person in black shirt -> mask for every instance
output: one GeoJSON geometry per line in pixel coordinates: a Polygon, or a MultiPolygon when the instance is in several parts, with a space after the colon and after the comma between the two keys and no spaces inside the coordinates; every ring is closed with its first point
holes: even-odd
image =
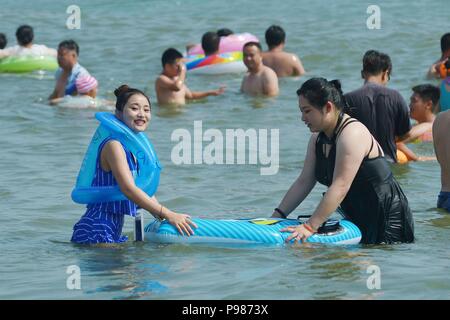
{"type": "Polygon", "coordinates": [[[409,113],[409,109],[405,101],[399,92],[386,87],[392,72],[392,64],[389,55],[373,50],[368,50],[363,57],[363,69],[361,72],[362,77],[365,81],[364,85],[360,88],[354,91],[345,94],[346,105],[345,112],[365,125],[381,146],[387,159],[397,163],[397,158],[396,137],[402,138],[408,133],[411,128],[409,113]]]}

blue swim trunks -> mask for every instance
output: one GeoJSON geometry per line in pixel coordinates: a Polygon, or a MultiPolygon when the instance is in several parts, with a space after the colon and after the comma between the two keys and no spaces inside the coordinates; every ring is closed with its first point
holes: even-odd
{"type": "Polygon", "coordinates": [[[441,191],[438,196],[437,207],[445,209],[450,212],[450,192],[445,192],[441,191]]]}

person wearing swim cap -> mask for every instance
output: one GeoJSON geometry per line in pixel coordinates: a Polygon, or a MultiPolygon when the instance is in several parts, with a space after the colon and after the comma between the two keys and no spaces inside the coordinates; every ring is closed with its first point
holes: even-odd
{"type": "Polygon", "coordinates": [[[77,93],[75,81],[80,76],[90,75],[88,71],[78,63],[79,51],[79,45],[73,40],[64,40],[59,44],[58,49],[57,61],[60,67],[56,72],[55,75],[56,82],[54,90],[49,97],[50,100],[63,97],[66,95],[76,95],[77,93]]]}
{"type": "Polygon", "coordinates": [[[76,87],[77,91],[80,96],[88,96],[94,99],[96,98],[98,83],[96,79],[90,75],[83,75],[85,76],[81,76],[76,79],[76,87]]]}
{"type": "MultiPolygon", "coordinates": [[[[75,82],[78,95],[76,96],[67,95],[61,98],[52,99],[48,102],[52,105],[58,105],[63,107],[74,108],[82,108],[97,107],[97,99],[96,99],[98,84],[97,80],[93,77],[88,74],[78,77],[75,82]]],[[[106,105],[111,105],[111,101],[103,100],[101,101],[106,105]]]]}
{"type": "Polygon", "coordinates": [[[17,45],[3,49],[4,48],[0,48],[0,58],[3,58],[11,56],[47,56],[56,57],[57,53],[55,49],[43,45],[33,44],[34,36],[34,32],[32,27],[27,25],[22,25],[17,29],[16,33],[17,45]]]}
{"type": "Polygon", "coordinates": [[[412,88],[413,93],[410,98],[410,117],[418,122],[415,124],[403,139],[397,142],[397,150],[401,151],[409,161],[417,161],[436,160],[436,157],[424,156],[418,156],[411,150],[405,144],[418,140],[421,142],[433,142],[432,132],[432,128],[436,113],[438,112],[439,106],[440,91],[438,87],[430,84],[421,84],[423,85],[418,85],[412,88]]]}
{"type": "Polygon", "coordinates": [[[439,162],[441,171],[441,190],[438,196],[437,207],[442,208],[450,212],[450,137],[449,133],[450,123],[450,110],[438,114],[433,124],[433,134],[434,148],[438,162],[439,162]]]}
{"type": "Polygon", "coordinates": [[[288,242],[292,239],[303,242],[316,232],[319,228],[340,205],[346,218],[358,226],[362,235],[361,242],[367,244],[406,242],[414,242],[414,225],[407,198],[393,175],[389,165],[379,144],[364,125],[343,112],[346,103],[338,80],[328,81],[323,78],[313,78],[306,81],[297,92],[301,118],[313,134],[310,139],[301,174],[292,185],[278,206],[274,211],[272,217],[285,218],[300,205],[318,182],[328,187],[324,196],[307,222],[295,227],[288,227],[281,231],[292,232],[286,240],[288,242]]]}
{"type": "MultiPolygon", "coordinates": [[[[121,142],[108,137],[100,145],[97,159],[96,170],[92,184],[93,187],[102,186],[118,186],[127,199],[116,201],[88,204],[86,212],[76,224],[73,229],[72,242],[83,244],[120,243],[127,241],[127,237],[121,234],[125,215],[136,216],[138,207],[145,209],[158,219],[166,219],[171,224],[176,227],[180,234],[189,236],[194,233],[192,229],[197,227],[187,214],[176,213],[159,203],[155,196],[150,196],[136,185],[132,174],[138,170],[137,166],[136,155],[132,154],[121,142]]],[[[115,116],[129,128],[136,133],[143,132],[147,129],[151,118],[151,104],[149,98],[140,90],[131,88],[126,85],[122,85],[114,91],[117,98],[115,116]]]]}

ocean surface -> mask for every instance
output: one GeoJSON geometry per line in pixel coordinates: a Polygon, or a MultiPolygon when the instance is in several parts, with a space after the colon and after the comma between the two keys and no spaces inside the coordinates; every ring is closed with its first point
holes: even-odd
{"type": "MultiPolygon", "coordinates": [[[[301,121],[295,92],[306,79],[315,76],[341,79],[345,92],[358,88],[362,83],[360,75],[362,56],[366,50],[376,49],[389,53],[393,62],[393,73],[389,86],[398,90],[408,102],[412,86],[428,82],[425,78],[426,68],[440,56],[439,40],[442,34],[450,31],[450,8],[447,0],[419,2],[405,1],[312,1],[286,0],[281,2],[264,0],[234,1],[167,0],[161,1],[76,1],[82,13],[80,29],[70,30],[65,26],[70,14],[65,12],[74,1],[43,1],[3,0],[0,10],[0,32],[6,33],[10,45],[15,44],[15,29],[23,23],[34,27],[36,43],[56,47],[61,40],[74,38],[80,46],[80,61],[99,81],[100,98],[113,100],[113,90],[122,83],[146,90],[154,102],[152,121],[148,132],[164,168],[157,197],[166,207],[198,217],[220,219],[268,217],[301,171],[310,132],[301,121]],[[287,32],[286,50],[298,54],[308,72],[305,77],[280,79],[280,96],[268,99],[247,97],[239,93],[242,74],[219,76],[188,75],[187,83],[191,90],[205,90],[227,85],[226,94],[187,104],[184,108],[164,108],[156,105],[153,81],[161,71],[160,54],[170,46],[183,52],[187,43],[198,42],[205,31],[227,27],[237,33],[250,31],[264,43],[264,31],[272,24],[280,24],[287,32]],[[279,129],[279,171],[273,175],[261,175],[262,164],[190,164],[176,165],[170,155],[177,142],[170,139],[176,129],[186,129],[194,136],[194,121],[202,121],[203,131],[217,129],[225,135],[225,129],[279,129]],[[371,3],[381,8],[381,29],[367,29],[366,20],[371,16],[366,10],[371,3]]],[[[229,248],[181,245],[162,245],[132,242],[134,221],[127,216],[124,231],[131,241],[116,248],[94,248],[75,246],[69,242],[73,226],[84,212],[84,207],[72,202],[70,196],[85,150],[98,124],[94,117],[95,110],[79,110],[49,106],[46,101],[54,86],[53,75],[0,75],[0,249],[0,299],[414,299],[450,299],[449,257],[450,214],[435,209],[441,174],[436,160],[392,167],[408,198],[414,215],[416,242],[412,244],[365,246],[335,246],[319,245],[282,248],[229,248]],[[73,266],[79,267],[81,284],[79,289],[71,285],[73,266]],[[375,288],[370,285],[374,266],[378,267],[381,282],[375,288]]],[[[317,185],[311,194],[292,215],[311,214],[317,205],[325,188],[317,185]]],[[[410,147],[422,155],[433,155],[433,148],[430,143],[410,147]]]]}

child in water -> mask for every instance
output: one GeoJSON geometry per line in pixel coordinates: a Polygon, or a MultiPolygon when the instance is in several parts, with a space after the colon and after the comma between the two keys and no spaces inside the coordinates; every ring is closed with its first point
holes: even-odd
{"type": "Polygon", "coordinates": [[[75,82],[78,95],[77,96],[65,95],[64,97],[60,98],[51,99],[50,102],[51,105],[58,105],[62,107],[77,108],[83,108],[96,107],[96,97],[98,85],[98,81],[93,77],[88,74],[83,76],[78,77],[75,82]]]}
{"type": "Polygon", "coordinates": [[[186,100],[201,99],[210,96],[217,96],[224,93],[225,87],[221,87],[215,90],[193,92],[185,85],[186,73],[186,67],[183,62],[183,56],[177,49],[169,48],[163,53],[162,60],[163,71],[158,77],[155,82],[155,89],[158,103],[161,105],[186,105],[186,100]]]}
{"type": "MultiPolygon", "coordinates": [[[[143,208],[159,219],[167,219],[169,223],[176,227],[181,234],[190,236],[193,232],[192,227],[197,227],[191,220],[189,215],[177,213],[161,205],[154,196],[150,196],[135,184],[132,172],[138,170],[135,156],[119,141],[107,137],[99,147],[95,174],[92,184],[93,187],[100,186],[118,186],[127,199],[116,201],[88,204],[86,212],[76,224],[73,229],[72,242],[82,244],[119,243],[127,241],[128,237],[121,234],[125,215],[136,216],[137,208],[143,208]]],[[[148,127],[151,117],[151,104],[149,99],[142,91],[123,85],[114,91],[117,98],[115,116],[134,132],[144,132],[148,127]]]]}

